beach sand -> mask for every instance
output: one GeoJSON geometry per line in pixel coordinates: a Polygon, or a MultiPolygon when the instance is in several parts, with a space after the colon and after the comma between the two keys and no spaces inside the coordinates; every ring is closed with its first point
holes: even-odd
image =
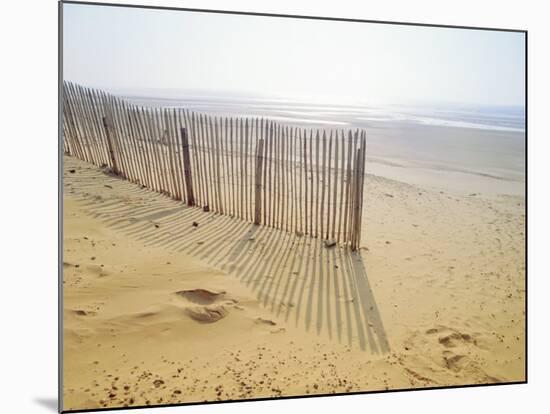
{"type": "Polygon", "coordinates": [[[63,184],[63,406],[64,410],[178,403],[521,381],[525,380],[525,215],[523,196],[443,191],[370,175],[366,176],[362,247],[356,254],[342,247],[327,248],[321,240],[260,226],[193,208],[103,172],[98,167],[65,156],[63,184]]]}

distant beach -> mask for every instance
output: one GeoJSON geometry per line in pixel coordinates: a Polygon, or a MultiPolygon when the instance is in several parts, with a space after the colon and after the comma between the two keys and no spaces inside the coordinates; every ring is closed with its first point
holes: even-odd
{"type": "Polygon", "coordinates": [[[525,125],[524,110],[520,107],[444,106],[437,109],[427,106],[365,106],[308,104],[285,100],[268,100],[237,97],[211,97],[197,96],[184,99],[178,98],[154,98],[130,95],[126,98],[137,104],[148,106],[185,107],[191,110],[221,116],[235,116],[262,117],[302,127],[322,127],[328,129],[364,128],[368,131],[367,171],[372,174],[416,185],[420,185],[467,194],[473,193],[525,195],[525,125]]]}

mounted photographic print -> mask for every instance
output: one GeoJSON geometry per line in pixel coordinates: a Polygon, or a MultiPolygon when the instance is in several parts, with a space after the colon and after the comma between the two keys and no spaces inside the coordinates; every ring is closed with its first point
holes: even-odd
{"type": "Polygon", "coordinates": [[[60,3],[60,172],[61,176],[60,351],[60,400],[62,412],[92,410],[526,382],[526,31],[457,27],[313,17],[64,2],[60,3]]]}

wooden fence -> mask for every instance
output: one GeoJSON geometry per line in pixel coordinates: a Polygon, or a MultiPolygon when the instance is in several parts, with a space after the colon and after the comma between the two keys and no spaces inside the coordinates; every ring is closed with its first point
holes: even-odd
{"type": "Polygon", "coordinates": [[[63,97],[63,142],[65,153],[96,165],[110,168],[112,172],[128,180],[205,210],[233,216],[251,222],[341,243],[356,250],[360,244],[366,152],[366,135],[364,130],[319,130],[288,126],[266,119],[217,117],[191,112],[182,108],[157,108],[136,106],[125,100],[102,91],[88,88],[69,82],[64,82],[63,97]]]}

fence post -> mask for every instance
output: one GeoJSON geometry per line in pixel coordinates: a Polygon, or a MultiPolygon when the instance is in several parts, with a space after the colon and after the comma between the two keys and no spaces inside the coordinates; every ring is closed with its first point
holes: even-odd
{"type": "Polygon", "coordinates": [[[363,133],[363,137],[362,141],[360,171],[360,179],[359,202],[359,212],[357,220],[358,220],[357,248],[360,248],[362,226],[363,204],[364,185],[365,175],[365,171],[366,149],[366,139],[364,131],[363,133]]]}
{"type": "Polygon", "coordinates": [[[256,160],[255,183],[255,213],[254,224],[259,225],[261,221],[261,205],[262,173],[263,157],[263,153],[264,139],[262,138],[258,140],[258,144],[256,150],[256,160]]]}
{"type": "Polygon", "coordinates": [[[361,165],[362,167],[363,144],[361,147],[356,149],[355,162],[354,179],[351,181],[354,188],[353,193],[353,209],[350,224],[352,226],[351,231],[351,250],[355,252],[358,248],[359,239],[358,235],[361,231],[360,226],[361,224],[359,219],[361,203],[361,193],[362,181],[361,177],[362,173],[361,165]]]}
{"type": "Polygon", "coordinates": [[[193,188],[190,160],[189,149],[189,145],[187,133],[186,128],[181,128],[182,151],[183,157],[183,163],[185,179],[187,195],[187,204],[190,206],[194,206],[195,204],[193,188]]]}
{"type": "Polygon", "coordinates": [[[111,166],[114,174],[119,174],[119,172],[114,153],[113,144],[112,145],[111,123],[107,116],[103,116],[103,122],[105,129],[108,147],[110,159],[111,161],[111,166]]]}

